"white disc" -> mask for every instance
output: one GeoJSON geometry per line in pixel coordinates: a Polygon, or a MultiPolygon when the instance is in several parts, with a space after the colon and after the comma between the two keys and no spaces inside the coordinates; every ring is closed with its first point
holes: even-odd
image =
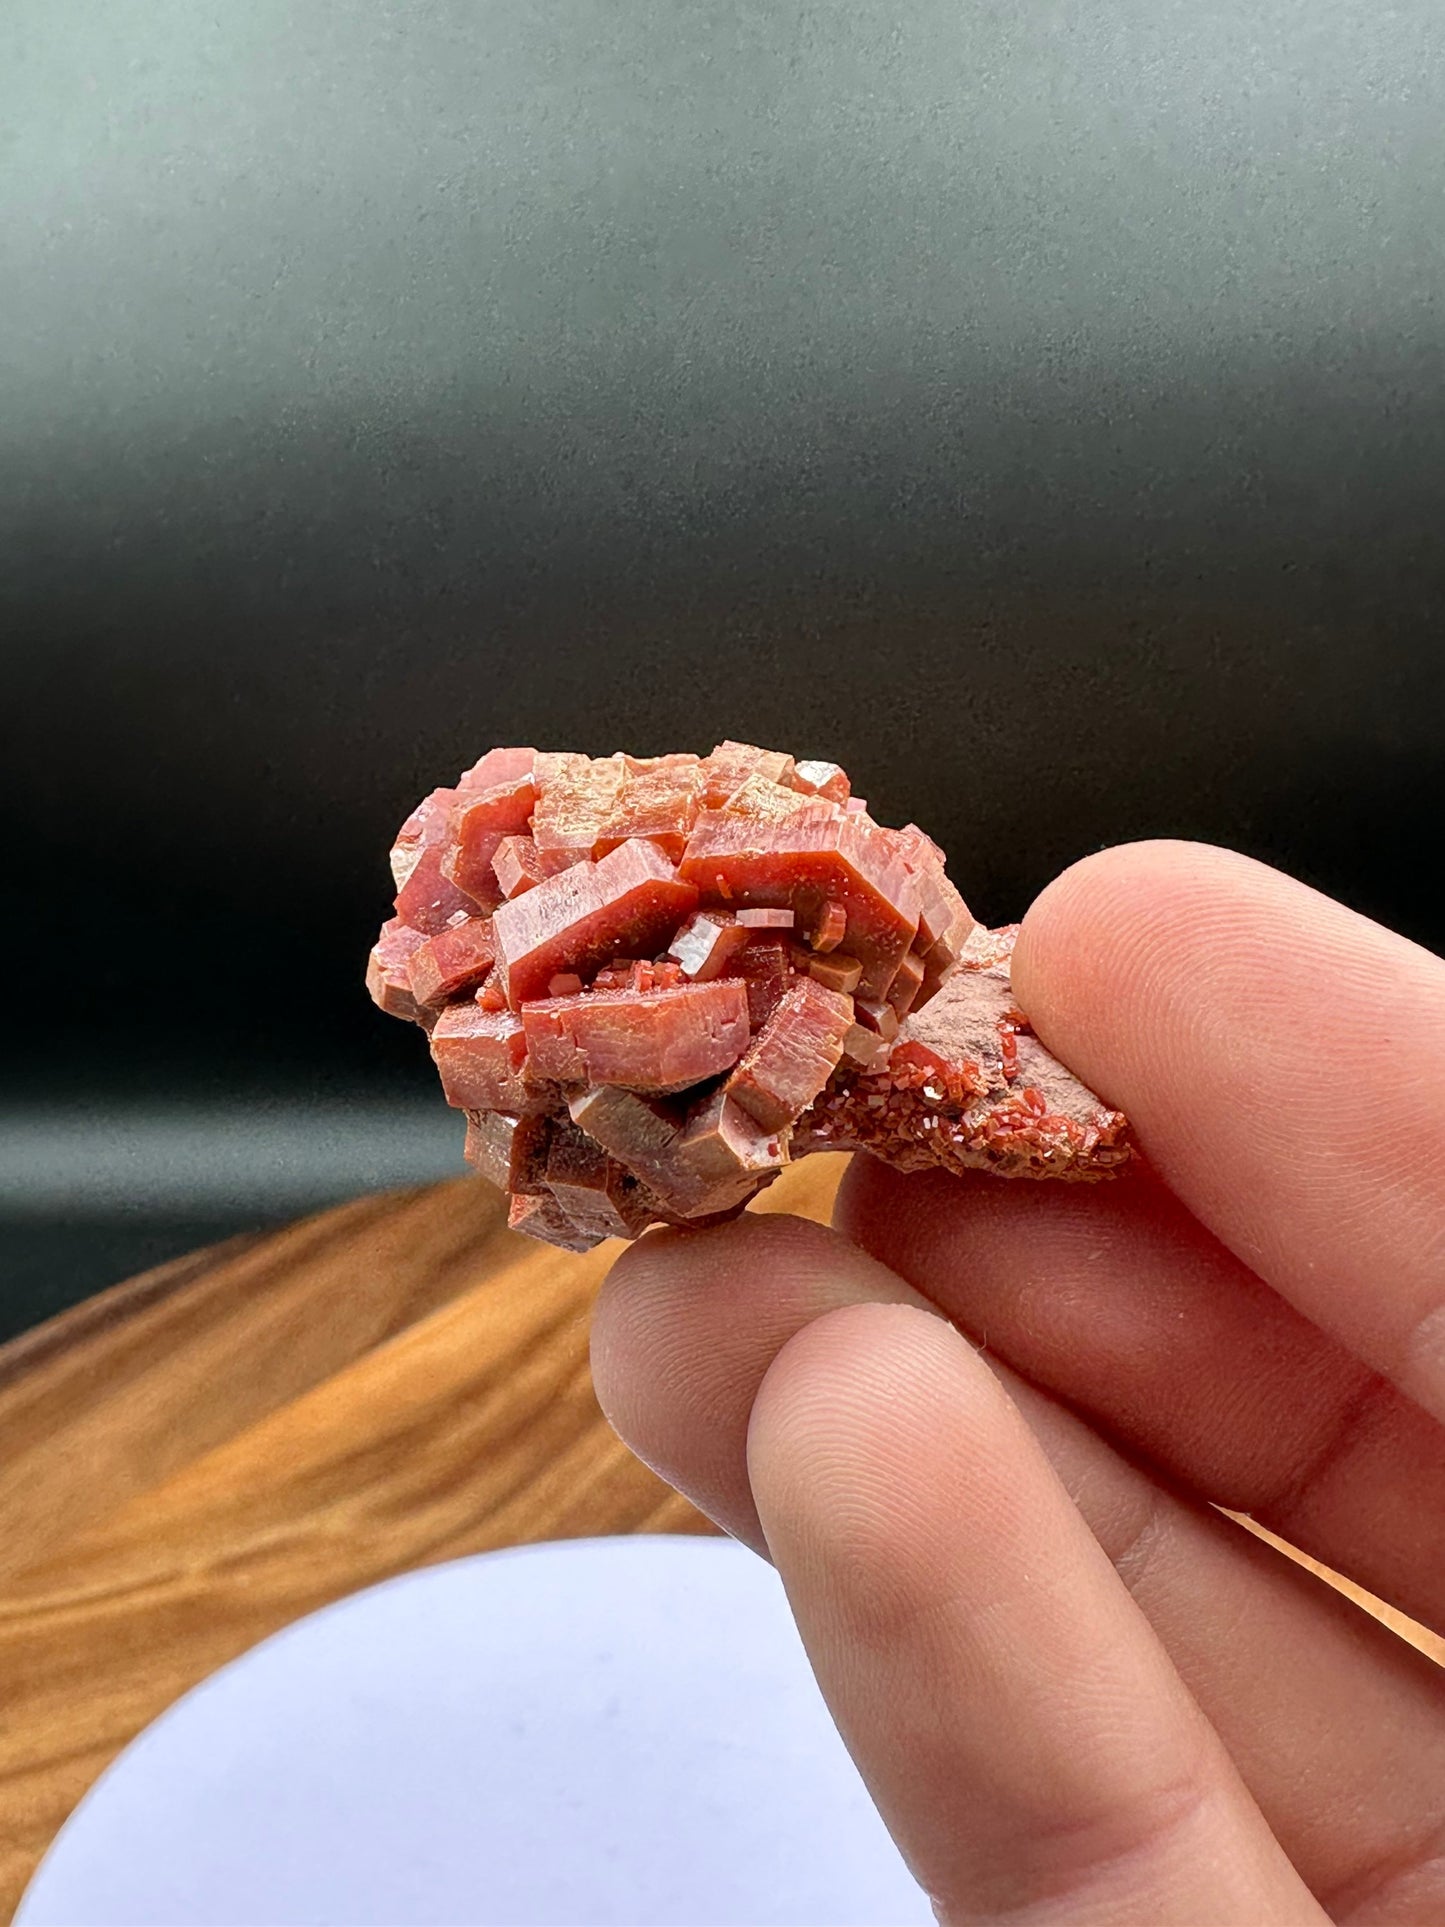
{"type": "Polygon", "coordinates": [[[21,1904],[16,1927],[423,1927],[534,1927],[663,1927],[931,1927],[934,1916],[889,1839],[824,1709],[773,1570],[730,1541],[677,1537],[628,1537],[517,1548],[411,1573],[331,1606],[274,1636],[187,1695],[121,1754],[64,1827],[21,1904]]]}

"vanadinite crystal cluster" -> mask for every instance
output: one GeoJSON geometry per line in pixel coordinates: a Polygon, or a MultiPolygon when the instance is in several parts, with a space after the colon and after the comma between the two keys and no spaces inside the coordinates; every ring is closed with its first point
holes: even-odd
{"type": "Polygon", "coordinates": [[[466,1158],[509,1195],[512,1227],[575,1251],[661,1223],[698,1227],[734,1215],[791,1160],[812,1151],[864,1149],[901,1168],[983,1168],[1008,1176],[1102,1177],[1128,1157],[1124,1123],[1044,1050],[1013,1003],[1008,970],[1013,931],[978,927],[946,874],[942,853],[920,829],[879,826],[837,766],[728,741],[708,754],[636,758],[495,748],[448,788],[435,789],[404,823],[392,852],[396,907],[370,956],[367,985],[380,1008],[425,1028],[448,1102],[467,1114],[466,1158]]]}

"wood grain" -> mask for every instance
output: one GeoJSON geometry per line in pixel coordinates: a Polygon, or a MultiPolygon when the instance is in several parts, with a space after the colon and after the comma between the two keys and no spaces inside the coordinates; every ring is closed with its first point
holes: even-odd
{"type": "MultiPolygon", "coordinates": [[[[588,1307],[615,1248],[573,1258],[507,1232],[497,1194],[466,1178],[452,1184],[355,1203],[268,1237],[230,1244],[142,1275],[0,1350],[0,1918],[7,1918],[57,1828],[110,1757],[182,1692],[280,1626],[360,1587],[428,1562],[532,1540],[633,1531],[710,1531],[699,1515],[629,1454],[605,1425],[592,1393],[586,1357],[588,1307]]],[[[758,1204],[827,1217],[843,1160],[817,1157],[786,1176],[758,1204]]]]}
{"type": "Polygon", "coordinates": [[[0,1350],[0,1579],[49,1542],[60,1540],[257,1420],[473,1284],[510,1244],[497,1194],[464,1180],[457,1185],[362,1200],[264,1238],[241,1240],[155,1270],[101,1295],[0,1350]]]}
{"type": "MultiPolygon", "coordinates": [[[[497,1196],[473,1179],[358,1202],[263,1238],[240,1240],[147,1273],[0,1349],[0,1914],[7,1919],[40,1855],[104,1764],[180,1693],[272,1631],[357,1588],[431,1561],[530,1540],[633,1531],[707,1531],[706,1522],[629,1454],[602,1421],[587,1373],[587,1312],[614,1248],[576,1259],[507,1233],[497,1196]]],[[[754,1207],[828,1218],[843,1159],[817,1157],[787,1173],[754,1207]]],[[[1324,1573],[1438,1659],[1445,1644],[1324,1573]]]]}

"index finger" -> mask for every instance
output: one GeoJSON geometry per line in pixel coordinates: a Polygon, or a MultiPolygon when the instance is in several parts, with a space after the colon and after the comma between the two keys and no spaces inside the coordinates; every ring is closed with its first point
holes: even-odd
{"type": "Polygon", "coordinates": [[[1219,1239],[1279,1293],[1437,1416],[1445,1417],[1445,961],[1261,863],[1224,850],[1176,841],[1118,847],[1081,861],[1044,890],[1024,919],[1012,965],[1018,998],[1044,1043],[1135,1122],[1141,1146],[1168,1184],[1219,1239]]]}

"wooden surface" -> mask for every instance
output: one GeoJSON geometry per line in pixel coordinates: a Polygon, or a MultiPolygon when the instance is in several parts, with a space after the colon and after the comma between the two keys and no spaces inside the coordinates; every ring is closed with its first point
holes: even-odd
{"type": "MultiPolygon", "coordinates": [[[[603,1422],[587,1366],[587,1310],[616,1247],[575,1258],[506,1231],[498,1194],[472,1178],[424,1190],[361,1200],[270,1236],[238,1240],[148,1272],[0,1349],[0,1919],[8,1919],[34,1866],[76,1801],[120,1748],[183,1691],[273,1631],[327,1602],[411,1567],[524,1541],[620,1532],[709,1530],[703,1519],[628,1453],[603,1422]]],[[[796,1167],[758,1204],[827,1216],[843,1160],[826,1156],[796,1167]]]]}
{"type": "MultiPolygon", "coordinates": [[[[425,1190],[362,1200],[273,1235],[236,1241],[146,1273],[0,1349],[0,1918],[8,1918],[34,1866],[76,1801],[117,1751],[183,1691],[282,1625],[357,1588],[432,1561],[523,1541],[614,1532],[708,1530],[704,1521],[620,1446],[599,1415],[587,1370],[587,1309],[614,1248],[574,1258],[507,1233],[496,1193],[467,1178],[425,1190]]],[[[818,1156],[788,1173],[757,1204],[827,1218],[843,1160],[818,1156]]],[[[1438,1658],[1442,1644],[1386,1614],[1438,1658]]]]}

